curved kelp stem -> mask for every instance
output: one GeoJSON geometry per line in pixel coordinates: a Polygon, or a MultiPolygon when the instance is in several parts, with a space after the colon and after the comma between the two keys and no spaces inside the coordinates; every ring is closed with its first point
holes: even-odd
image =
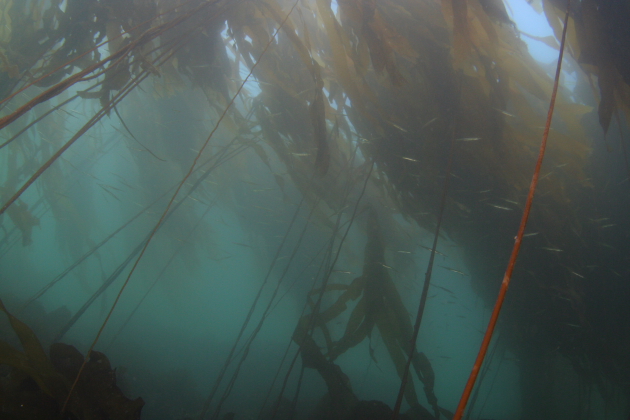
{"type": "Polygon", "coordinates": [[[116,106],[113,109],[121,124],[132,139],[146,151],[155,158],[160,161],[165,162],[166,162],[166,160],[158,156],[153,152],[146,146],[136,138],[136,137],[129,128],[120,114],[116,106]]]}
{"type": "Polygon", "coordinates": [[[535,191],[539,180],[539,175],[545,152],[558,88],[567,30],[570,8],[570,0],[568,0],[560,48],[553,89],[545,127],[536,164],[523,214],[512,252],[509,261],[495,305],[477,357],[454,416],[452,420],[460,420],[462,417],[490,343],[502,306],[511,278],[521,245],[522,240],[531,209],[535,191]]]}
{"type": "MultiPolygon", "coordinates": [[[[401,405],[405,394],[405,388],[409,379],[409,374],[410,366],[416,354],[416,343],[425,307],[432,274],[438,241],[448,194],[455,148],[455,129],[451,128],[450,148],[448,158],[438,217],[431,251],[422,292],[416,317],[408,355],[406,365],[401,380],[401,384],[393,412],[392,419],[396,420],[400,412],[401,405]]],[[[425,391],[428,400],[434,410],[435,418],[439,420],[439,408],[433,390],[433,383],[425,384],[425,391]]],[[[453,120],[450,124],[454,124],[453,120]]]]}

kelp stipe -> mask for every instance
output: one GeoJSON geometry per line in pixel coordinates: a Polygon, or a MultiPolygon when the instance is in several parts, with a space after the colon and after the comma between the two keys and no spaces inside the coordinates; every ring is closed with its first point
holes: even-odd
{"type": "MultiPolygon", "coordinates": [[[[421,295],[410,341],[410,350],[407,356],[407,361],[402,375],[400,388],[393,411],[392,420],[397,420],[399,415],[405,391],[409,378],[409,370],[416,351],[417,340],[427,300],[428,292],[431,280],[439,236],[447,200],[455,151],[455,129],[451,127],[450,149],[444,177],[444,183],[434,237],[421,295]]],[[[435,418],[440,419],[440,409],[433,391],[433,383],[429,383],[429,392],[427,392],[427,397],[434,410],[435,418]]],[[[451,125],[454,125],[454,118],[452,118],[451,125]]]]}
{"type": "Polygon", "coordinates": [[[554,84],[549,106],[548,114],[539,152],[520,225],[516,236],[514,245],[495,305],[488,324],[479,352],[455,413],[453,420],[460,420],[463,416],[469,398],[486,355],[507,292],[526,228],[540,174],[542,164],[546,149],[558,88],[570,11],[570,0],[567,0],[565,18],[555,76],[554,84]]]}

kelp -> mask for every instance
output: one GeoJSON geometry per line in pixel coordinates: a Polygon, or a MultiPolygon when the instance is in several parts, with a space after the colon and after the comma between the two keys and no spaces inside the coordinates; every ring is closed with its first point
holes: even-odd
{"type": "MultiPolygon", "coordinates": [[[[83,357],[77,349],[69,345],[58,343],[52,344],[49,357],[32,330],[24,323],[10,313],[0,300],[0,308],[6,315],[24,350],[19,350],[0,339],[0,364],[13,368],[0,381],[0,399],[3,409],[3,415],[10,419],[54,419],[62,415],[61,409],[78,368],[83,362],[83,357]]],[[[105,355],[99,352],[93,352],[80,383],[80,390],[71,399],[66,409],[66,414],[76,418],[92,420],[105,420],[113,418],[128,420],[140,419],[140,413],[144,403],[140,397],[135,400],[127,399],[116,384],[116,374],[105,355]]]]}
{"type": "Polygon", "coordinates": [[[358,401],[352,390],[350,382],[347,376],[341,371],[340,367],[328,359],[322,354],[314,340],[307,334],[298,334],[294,339],[300,343],[300,353],[302,358],[302,362],[305,367],[317,370],[324,380],[328,389],[328,396],[330,399],[330,415],[326,418],[339,419],[345,419],[358,401]]]}
{"type": "Polygon", "coordinates": [[[534,197],[540,176],[540,172],[545,154],[558,90],[567,32],[570,8],[568,1],[565,15],[559,53],[554,81],[554,85],[550,100],[549,109],[541,142],[540,149],[522,216],[515,241],[497,299],[477,357],[455,413],[453,420],[459,420],[463,417],[467,403],[484,361],[497,323],[512,276],[517,258],[519,253],[532,206],[534,197]]]}
{"type": "MultiPolygon", "coordinates": [[[[573,21],[575,26],[571,25],[567,38],[569,50],[577,61],[581,64],[581,69],[587,74],[590,80],[592,75],[596,76],[600,94],[598,110],[599,122],[605,134],[607,133],[614,113],[617,109],[623,110],[627,116],[630,109],[630,96],[628,96],[628,84],[630,80],[627,62],[621,57],[626,57],[630,39],[621,29],[630,12],[627,7],[620,2],[602,2],[595,0],[588,0],[579,3],[572,8],[573,21]]],[[[559,24],[563,8],[562,3],[544,2],[544,13],[558,40],[562,30],[559,24]]]]}
{"type": "MultiPolygon", "coordinates": [[[[545,69],[530,56],[503,4],[495,0],[443,0],[439,2],[399,0],[338,0],[336,10],[328,0],[304,0],[287,19],[276,40],[266,47],[293,1],[183,2],[177,5],[162,1],[125,2],[109,0],[82,2],[19,2],[1,1],[0,62],[0,93],[6,98],[31,83],[47,89],[43,94],[31,88],[3,103],[5,123],[23,113],[7,129],[29,118],[36,102],[65,100],[60,94],[75,81],[82,80],[80,101],[100,107],[99,119],[106,122],[113,102],[132,133],[152,152],[177,164],[171,174],[186,171],[193,155],[184,152],[199,147],[202,128],[175,124],[180,119],[164,106],[152,128],[140,125],[131,114],[150,115],[141,94],[124,98],[125,85],[136,94],[140,75],[155,88],[150,95],[165,102],[199,88],[208,103],[210,118],[219,118],[241,81],[242,67],[254,68],[255,89],[243,88],[238,104],[224,114],[225,132],[255,138],[246,141],[290,201],[291,181],[315,208],[315,217],[324,230],[335,231],[334,217],[344,211],[347,191],[359,172],[345,166],[375,165],[367,192],[393,218],[394,213],[428,230],[435,227],[442,172],[448,152],[449,129],[454,128],[457,157],[453,171],[453,192],[447,204],[444,231],[461,247],[476,291],[488,301],[494,297],[499,276],[494,267],[500,266],[512,239],[504,235],[518,222],[514,211],[522,206],[552,83],[545,69]],[[457,121],[450,127],[454,105],[458,107],[457,121]]],[[[577,90],[561,89],[557,107],[558,120],[551,128],[549,150],[531,223],[534,233],[523,263],[532,264],[531,281],[515,284],[515,302],[506,315],[507,339],[514,349],[531,342],[551,351],[559,347],[590,382],[602,371],[619,385],[622,381],[611,373],[616,365],[626,366],[622,356],[607,357],[610,339],[629,349],[630,341],[607,330],[551,325],[544,321],[553,313],[570,324],[586,325],[595,317],[602,326],[616,323],[592,308],[594,296],[612,296],[611,290],[624,287],[608,270],[587,268],[606,260],[621,277],[628,269],[608,257],[627,253],[626,241],[597,221],[614,211],[601,204],[617,188],[599,181],[590,164],[595,140],[585,125],[597,105],[599,123],[608,136],[613,114],[630,116],[628,74],[621,59],[627,49],[611,46],[611,8],[596,0],[584,0],[572,13],[566,39],[573,60],[564,64],[577,74],[579,88],[599,85],[599,105],[577,90]],[[577,279],[587,274],[608,283],[603,289],[577,279]],[[570,308],[556,309],[557,293],[571,300],[570,308]],[[578,336],[594,344],[578,348],[567,345],[578,336]]],[[[369,282],[382,268],[364,266],[364,274],[348,285],[339,285],[343,297],[320,315],[319,327],[343,313],[348,302],[357,301],[343,338],[338,343],[326,332],[328,353],[343,354],[380,323],[370,316],[369,282]]],[[[23,153],[11,163],[2,202],[45,163],[45,156],[36,155],[45,141],[30,130],[10,141],[23,153]]],[[[378,312],[381,326],[398,332],[383,335],[395,354],[404,354],[399,316],[394,303],[378,312]]],[[[144,153],[132,157],[148,189],[156,183],[166,185],[166,166],[155,167],[155,159],[144,153]]],[[[562,1],[544,1],[542,10],[558,38],[562,1]]],[[[22,211],[14,220],[26,242],[35,220],[22,211]]],[[[8,208],[9,216],[16,210],[32,211],[35,206],[26,196],[8,208]]],[[[390,291],[390,302],[395,302],[395,284],[381,280],[390,291]]],[[[59,201],[54,219],[62,217],[64,201],[59,201]]],[[[180,210],[182,219],[189,220],[194,213],[180,210]]],[[[554,47],[553,38],[540,40],[554,47]]],[[[68,171],[58,171],[55,176],[68,176],[68,171]]]]}
{"type": "MultiPolygon", "coordinates": [[[[55,337],[55,341],[61,340],[66,333],[72,328],[77,321],[100,295],[102,295],[123,272],[131,262],[146,246],[152,232],[143,237],[126,257],[112,272],[103,282],[99,288],[92,294],[82,306],[61,329],[55,337]]],[[[225,163],[231,156],[225,156],[228,149],[224,149],[226,153],[216,155],[211,158],[199,166],[198,170],[204,169],[204,171],[189,188],[186,193],[186,197],[193,193],[219,165],[225,163]],[[211,164],[209,168],[205,168],[207,164],[211,164]]],[[[156,231],[162,228],[169,219],[174,215],[176,211],[186,201],[182,199],[173,205],[172,209],[164,215],[163,222],[156,229],[156,231]]],[[[60,280],[76,265],[73,265],[56,277],[51,284],[60,280]]],[[[47,286],[30,299],[37,299],[51,287],[47,286]]],[[[99,246],[108,241],[114,235],[110,235],[101,242],[99,246]]],[[[150,204],[147,208],[138,214],[139,215],[146,212],[155,202],[150,204]]],[[[167,196],[176,185],[163,194],[167,196]]],[[[132,218],[129,222],[124,224],[121,229],[134,219],[132,218]]],[[[232,154],[239,153],[238,149],[236,152],[232,151],[232,154]]],[[[163,197],[159,197],[157,201],[163,197]]]]}
{"type": "MultiPolygon", "coordinates": [[[[398,373],[402,378],[406,363],[406,355],[411,353],[410,342],[413,330],[408,313],[396,288],[389,274],[384,255],[385,247],[376,211],[369,208],[368,213],[367,231],[368,237],[364,253],[363,273],[348,285],[330,284],[326,286],[326,291],[344,290],[341,296],[330,306],[316,315],[308,314],[301,319],[294,335],[294,340],[302,347],[303,359],[305,350],[309,354],[311,345],[306,339],[312,340],[305,330],[312,324],[321,329],[325,337],[328,350],[326,356],[329,361],[333,361],[342,354],[371,336],[373,329],[377,327],[398,373]],[[343,336],[337,340],[333,340],[326,324],[334,320],[344,312],[349,301],[359,299],[349,317],[343,336]]],[[[418,378],[423,382],[426,397],[439,418],[439,410],[433,389],[435,380],[433,370],[429,361],[423,352],[413,351],[412,362],[418,378]]],[[[409,381],[405,395],[409,404],[415,407],[418,403],[413,383],[409,381]]],[[[319,294],[320,290],[314,290],[312,294],[319,294]]]]}

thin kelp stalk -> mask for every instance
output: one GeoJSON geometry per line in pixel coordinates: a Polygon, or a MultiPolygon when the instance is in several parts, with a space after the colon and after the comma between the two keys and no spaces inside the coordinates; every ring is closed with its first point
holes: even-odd
{"type": "MultiPolygon", "coordinates": [[[[81,95],[77,94],[69,98],[47,111],[27,125],[10,138],[0,145],[0,150],[6,146],[11,143],[21,135],[29,129],[52,113],[60,109],[69,103],[80,97],[81,95]]],[[[87,92],[97,87],[104,82],[99,83],[94,85],[85,90],[87,92]]]]}
{"type": "MultiPolygon", "coordinates": [[[[269,388],[261,406],[259,413],[256,418],[257,420],[262,417],[265,407],[270,397],[281,370],[287,357],[292,344],[293,344],[293,340],[290,338],[285,350],[282,358],[279,364],[274,377],[269,386],[269,388]]],[[[323,245],[314,257],[306,264],[301,272],[296,276],[296,280],[294,282],[289,288],[290,289],[300,277],[306,269],[314,261],[318,258],[320,254],[326,247],[328,243],[324,243],[323,245]]],[[[319,266],[317,273],[313,278],[313,282],[311,287],[311,291],[314,290],[316,282],[324,266],[322,259],[322,262],[319,266]]],[[[303,316],[308,306],[307,302],[303,307],[301,312],[299,318],[303,316]]],[[[286,294],[287,294],[288,291],[277,300],[276,307],[286,294]]],[[[332,232],[331,238],[334,238],[336,232],[332,232]]],[[[299,349],[295,356],[299,355],[299,349]]],[[[275,309],[275,305],[273,309],[275,309]]]]}
{"type": "Polygon", "coordinates": [[[20,197],[22,193],[32,185],[54,162],[86,132],[99,121],[119,102],[138,85],[147,78],[151,73],[143,71],[134,79],[129,82],[125,88],[124,88],[92,117],[81,129],[44,163],[0,209],[0,214],[3,214],[7,209],[12,204],[20,197]]]}
{"type": "MultiPolygon", "coordinates": [[[[298,348],[291,362],[287,373],[284,379],[282,389],[273,407],[272,415],[270,420],[274,420],[278,410],[291,372],[297,359],[301,352],[299,347],[298,348]]],[[[306,365],[303,363],[300,370],[300,374],[297,381],[297,385],[296,389],[289,413],[289,420],[293,419],[295,414],[297,403],[301,388],[306,365]]],[[[290,339],[271,386],[258,414],[257,420],[261,419],[265,405],[273,389],[273,386],[279,375],[280,371],[292,344],[292,339],[290,339]]],[[[322,269],[325,265],[324,261],[321,263],[318,272],[314,278],[310,292],[316,289],[315,288],[317,280],[322,269]]],[[[308,298],[303,306],[303,308],[298,319],[301,319],[309,305],[308,306],[308,298]]],[[[336,231],[331,234],[331,241],[333,241],[336,235],[336,231]]]]}
{"type": "MultiPolygon", "coordinates": [[[[494,339],[494,344],[490,353],[489,358],[490,362],[498,360],[498,363],[494,370],[495,372],[482,405],[478,410],[479,414],[483,412],[485,406],[492,393],[492,389],[495,381],[501,369],[501,365],[505,359],[506,345],[500,345],[500,337],[494,339]],[[499,356],[494,356],[498,348],[499,350],[499,356]]],[[[482,388],[481,384],[485,379],[486,375],[491,371],[492,363],[488,363],[484,365],[480,374],[478,386],[474,390],[467,412],[466,420],[469,420],[482,388]]]]}
{"type": "Polygon", "coordinates": [[[61,280],[75,268],[79,265],[86,259],[92,255],[112,238],[130,224],[154,205],[168,193],[169,189],[155,200],[141,210],[100,242],[83,255],[77,260],[58,275],[45,286],[33,295],[22,305],[18,311],[20,313],[36,300],[42,296],[51,288],[61,280]]]}
{"type": "MultiPolygon", "coordinates": [[[[322,270],[326,270],[329,276],[329,266],[335,238],[339,230],[342,212],[338,212],[335,227],[332,231],[330,236],[329,245],[325,243],[315,256],[312,258],[308,265],[316,259],[323,250],[327,247],[327,251],[320,264],[317,272],[313,279],[310,293],[314,291],[317,280],[322,270]]],[[[273,390],[273,388],[288,354],[294,338],[290,338],[281,361],[265,398],[261,406],[257,419],[261,419],[265,407],[273,390]]],[[[272,416],[271,420],[275,417],[290,375],[300,353],[300,348],[295,353],[290,363],[279,394],[273,406],[272,416]]],[[[349,184],[340,207],[344,207],[351,189],[349,184]]],[[[356,147],[347,167],[351,168],[357,153],[359,147],[356,147]]],[[[302,319],[306,310],[309,305],[308,299],[307,299],[298,318],[302,319]]],[[[350,227],[354,218],[349,221],[350,227]]],[[[368,175],[366,182],[370,179],[368,175]]]]}
{"type": "MultiPolygon", "coordinates": [[[[276,414],[281,400],[288,382],[289,377],[300,354],[300,348],[298,348],[293,357],[290,363],[278,396],[273,406],[272,416],[270,420],[274,420],[276,414]]],[[[285,352],[276,372],[276,374],[259,412],[257,419],[258,420],[262,418],[264,409],[270,396],[283,364],[294,340],[291,338],[286,348],[285,352]]],[[[315,276],[309,293],[315,290],[316,283],[322,270],[326,268],[330,258],[329,258],[332,251],[332,246],[330,246],[327,251],[321,263],[315,276]]],[[[299,319],[303,317],[308,306],[308,299],[307,299],[301,311],[299,319]]],[[[333,243],[338,230],[336,229],[331,232],[330,242],[333,243]]],[[[328,246],[324,243],[324,247],[328,246]]]]}
{"type": "MultiPolygon", "coordinates": [[[[86,302],[65,325],[57,335],[53,341],[59,341],[91,305],[120,275],[131,261],[140,251],[145,244],[149,235],[148,233],[131,252],[127,257],[101,286],[86,302]]],[[[191,187],[187,194],[191,194],[206,178],[218,166],[246,149],[244,146],[239,150],[234,151],[231,156],[228,156],[225,160],[217,162],[204,173],[191,187]]],[[[179,207],[186,201],[183,199],[177,202],[169,214],[164,218],[163,223],[171,217],[179,207]]]]}
{"type": "Polygon", "coordinates": [[[110,347],[115,341],[133,317],[144,301],[157,284],[176,257],[186,246],[187,240],[196,232],[198,227],[208,213],[216,205],[216,200],[208,205],[204,212],[193,227],[183,239],[183,243],[175,251],[171,256],[153,282],[128,316],[114,335],[109,343],[110,347]]]}
{"type": "Polygon", "coordinates": [[[146,146],[135,137],[127,125],[118,111],[117,107],[114,107],[113,109],[119,120],[127,132],[136,143],[138,144],[151,155],[158,160],[164,162],[166,162],[166,160],[162,158],[159,157],[146,146]]]}
{"type": "Polygon", "coordinates": [[[298,378],[297,385],[293,400],[292,399],[291,407],[289,411],[289,419],[287,420],[293,420],[295,416],[295,413],[300,392],[303,381],[303,378],[306,366],[305,364],[302,364],[299,377],[298,378]]]}
{"type": "MultiPolygon", "coordinates": [[[[35,300],[39,298],[58,282],[61,280],[70,272],[122,230],[143,214],[171,191],[177,184],[169,188],[161,195],[131,218],[89,251],[72,264],[24,303],[18,312],[21,312],[35,300]]],[[[236,150],[229,156],[225,160],[217,162],[200,177],[191,188],[188,192],[187,196],[191,194],[212,171],[221,164],[225,162],[249,148],[249,146],[241,146],[241,149],[236,150]]],[[[104,290],[100,292],[98,290],[93,297],[95,300],[104,290]]],[[[80,311],[82,313],[90,305],[86,303],[80,311]]],[[[114,281],[120,273],[120,272],[114,276],[110,277],[110,281],[114,281]]],[[[206,165],[216,157],[212,157],[202,167],[206,165]]],[[[222,153],[216,160],[220,159],[226,154],[222,153]]],[[[68,329],[73,325],[73,322],[67,325],[68,329]]],[[[118,267],[121,271],[128,262],[128,261],[122,267],[118,267]]],[[[60,339],[65,333],[65,332],[57,337],[60,339]]]]}
{"type": "MultiPolygon", "coordinates": [[[[260,319],[254,330],[251,334],[243,348],[243,353],[233,373],[228,386],[226,388],[211,418],[217,419],[223,404],[229,396],[236,380],[239,374],[241,368],[249,353],[250,348],[257,336],[271,310],[274,300],[278,293],[285,277],[301,245],[315,210],[319,204],[319,198],[313,204],[310,212],[306,220],[303,228],[298,238],[288,261],[278,280],[275,288],[266,307],[261,315],[260,319]]],[[[202,413],[201,418],[206,413],[202,413]]]]}
{"type": "Polygon", "coordinates": [[[304,202],[305,198],[304,195],[295,211],[290,223],[271,263],[267,273],[261,285],[244,321],[232,347],[225,360],[210,393],[204,402],[199,420],[202,420],[207,412],[226,371],[233,358],[238,344],[252,316],[259,299],[278,259],[286,241],[291,231],[304,202]]]}
{"type": "Polygon", "coordinates": [[[492,314],[481,345],[479,352],[455,413],[453,420],[461,420],[469,398],[488,349],[502,306],[506,294],[520,249],[524,233],[532,206],[534,195],[539,179],[539,175],[545,152],[556,99],[566,38],[570,8],[570,0],[567,0],[566,11],[553,89],[550,102],[546,123],[534,172],[532,178],[527,199],[521,221],[514,245],[502,283],[492,314]]]}
{"type": "MultiPolygon", "coordinates": [[[[120,290],[116,297],[114,302],[87,353],[84,361],[71,388],[61,411],[64,412],[71,395],[91,354],[114,310],[121,296],[129,282],[153,237],[169,213],[171,207],[184,184],[192,174],[199,159],[209,143],[214,134],[225,117],[251,75],[256,66],[275,38],[274,35],[269,41],[258,60],[254,65],[230,101],[225,108],[214,127],[195,157],[188,171],[176,189],[160,218],[149,234],[145,243],[120,290]]],[[[289,16],[288,14],[285,21],[289,16]]]]}
{"type": "MultiPolygon", "coordinates": [[[[294,280],[284,293],[280,296],[271,310],[273,311],[279,304],[282,300],[290,291],[307,269],[310,268],[313,263],[320,255],[325,248],[327,244],[324,243],[317,253],[312,257],[308,263],[303,266],[301,271],[296,275],[294,280]]],[[[319,276],[321,269],[321,264],[315,277],[316,278],[319,276]]]]}
{"type": "MultiPolygon", "coordinates": [[[[298,324],[294,333],[293,338],[300,348],[296,353],[290,365],[286,375],[272,414],[272,420],[275,416],[279,407],[279,404],[287,385],[289,377],[296,362],[298,357],[310,343],[315,343],[312,338],[316,325],[320,306],[323,299],[323,295],[340,254],[344,243],[356,218],[360,204],[364,195],[375,164],[374,160],[372,160],[359,196],[355,204],[348,226],[341,239],[333,258],[334,240],[338,229],[341,216],[341,212],[339,213],[335,227],[331,239],[330,249],[326,258],[326,265],[320,293],[314,306],[308,323],[305,329],[300,329],[300,324],[301,320],[298,320],[298,324]]],[[[339,385],[347,389],[347,385],[339,384],[339,385]]],[[[309,304],[308,299],[304,306],[309,304]]]]}
{"type": "MultiPolygon", "coordinates": [[[[395,420],[398,418],[405,393],[405,389],[409,378],[409,370],[415,354],[417,345],[417,339],[427,299],[432,273],[440,231],[443,219],[450,182],[452,166],[455,152],[455,137],[454,118],[452,118],[451,124],[450,149],[447,162],[444,183],[433,243],[427,268],[425,275],[425,279],[411,339],[410,348],[406,363],[401,380],[401,384],[393,412],[392,419],[395,420]]],[[[425,393],[432,396],[432,400],[428,401],[434,410],[435,418],[439,420],[440,412],[432,389],[425,393]]],[[[430,387],[426,383],[425,388],[430,387]]],[[[431,388],[434,384],[430,384],[431,388]]]]}
{"type": "MultiPolygon", "coordinates": [[[[367,174],[360,194],[355,204],[351,218],[347,228],[332,259],[327,268],[322,281],[322,286],[316,302],[313,308],[310,321],[305,331],[306,335],[311,336],[315,328],[316,320],[326,287],[341,252],[342,247],[347,237],[357,215],[359,205],[364,195],[375,164],[373,159],[370,164],[370,168],[367,174]]],[[[341,211],[337,218],[336,229],[339,229],[339,223],[341,219],[341,211]]],[[[334,235],[331,239],[331,251],[332,251],[334,244],[334,235]]],[[[328,258],[332,258],[332,252],[329,253],[328,258]]],[[[347,193],[349,195],[349,189],[347,193]]]]}
{"type": "MultiPolygon", "coordinates": [[[[313,215],[319,204],[320,198],[318,198],[313,204],[304,226],[294,247],[291,255],[279,279],[267,306],[264,311],[258,324],[250,335],[243,349],[243,354],[225,390],[223,395],[216,408],[211,418],[214,419],[218,418],[223,404],[230,394],[239,373],[242,365],[248,355],[251,345],[255,339],[269,313],[275,308],[274,304],[274,300],[296,254],[300,246],[313,215]]],[[[266,398],[261,409],[261,413],[267,400],[279,373],[279,371],[288,353],[291,342],[290,340],[279,367],[266,398]]],[[[272,268],[276,260],[278,255],[284,244],[284,239],[282,245],[280,246],[272,264],[272,268]]],[[[333,243],[338,230],[334,230],[331,235],[331,243],[333,243]]],[[[348,166],[351,167],[358,149],[355,147],[355,152],[348,166]]],[[[344,201],[343,205],[349,194],[351,187],[349,184],[344,201]]],[[[221,381],[218,380],[212,393],[214,393],[221,381]]],[[[259,290],[259,294],[266,283],[267,277],[259,290]]],[[[240,339],[240,335],[237,339],[233,348],[234,349],[240,339]]],[[[205,412],[201,412],[200,420],[205,414],[205,412]]],[[[286,239],[291,229],[290,228],[284,238],[286,239]]],[[[338,216],[338,222],[341,218],[341,211],[338,216]]],[[[303,308],[302,315],[306,309],[307,304],[303,308]]],[[[303,205],[304,197],[299,205],[303,205]]],[[[253,312],[254,306],[249,311],[253,312]]],[[[277,305],[281,298],[275,303],[277,305]]],[[[227,367],[227,363],[223,366],[227,367]]],[[[342,173],[340,171],[339,177],[342,173]]],[[[293,364],[290,365],[292,369],[293,364]]],[[[311,182],[313,177],[312,175],[311,182]]]]}

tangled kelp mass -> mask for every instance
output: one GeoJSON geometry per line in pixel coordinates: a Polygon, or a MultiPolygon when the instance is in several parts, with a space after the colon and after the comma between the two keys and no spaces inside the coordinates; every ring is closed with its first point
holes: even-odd
{"type": "MultiPolygon", "coordinates": [[[[559,51],[567,2],[559,0],[503,3],[499,0],[27,0],[0,0],[0,134],[2,235],[0,239],[1,289],[9,321],[2,329],[2,404],[17,418],[61,414],[76,418],[123,418],[115,410],[149,419],[260,418],[388,418],[410,356],[411,372],[404,394],[403,418],[452,417],[500,285],[522,213],[549,106],[554,69],[531,56],[537,47],[559,51]],[[419,337],[412,347],[413,322],[437,224],[438,245],[419,337]],[[552,36],[523,32],[512,8],[518,4],[547,21],[552,36]],[[12,396],[19,394],[31,411],[21,411],[12,396]]],[[[627,415],[630,378],[630,294],[627,131],[630,115],[629,8],[624,1],[573,0],[570,5],[563,65],[547,150],[523,244],[496,335],[469,408],[469,418],[620,418],[627,415]]]]}

